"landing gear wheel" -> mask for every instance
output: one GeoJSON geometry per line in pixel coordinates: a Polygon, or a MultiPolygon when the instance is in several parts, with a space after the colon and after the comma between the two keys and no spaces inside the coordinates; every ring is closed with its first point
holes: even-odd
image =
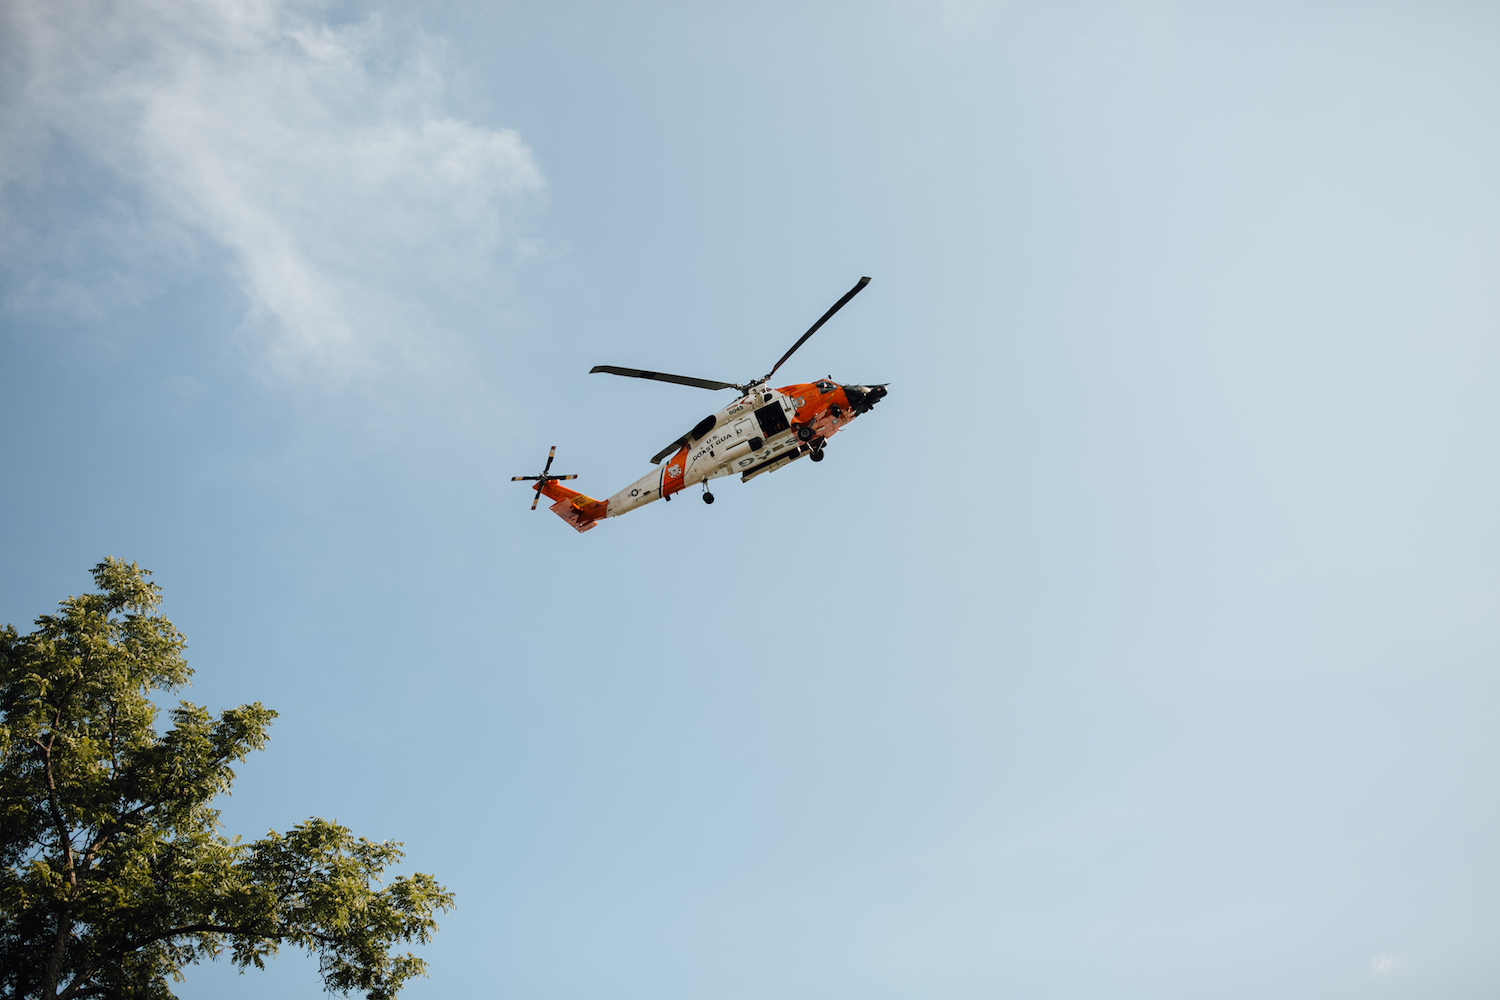
{"type": "Polygon", "coordinates": [[[714,495],[710,492],[705,491],[702,496],[704,504],[713,504],[715,499],[714,495]]]}
{"type": "Polygon", "coordinates": [[[821,462],[824,457],[824,451],[820,448],[818,449],[812,450],[809,456],[813,462],[821,462]]]}
{"type": "Polygon", "coordinates": [[[799,440],[806,442],[811,440],[814,436],[814,431],[811,425],[803,425],[798,428],[796,433],[799,440]]]}

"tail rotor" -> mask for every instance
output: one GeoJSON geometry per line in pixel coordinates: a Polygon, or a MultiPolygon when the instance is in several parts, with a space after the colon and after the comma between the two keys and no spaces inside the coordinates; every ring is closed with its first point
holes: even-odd
{"type": "Polygon", "coordinates": [[[556,448],[554,444],[549,451],[548,457],[542,473],[534,476],[514,476],[511,481],[536,481],[535,494],[531,507],[534,512],[542,493],[542,488],[546,483],[559,481],[570,480],[578,478],[576,474],[562,475],[550,475],[550,469],[555,457],[556,448]]]}

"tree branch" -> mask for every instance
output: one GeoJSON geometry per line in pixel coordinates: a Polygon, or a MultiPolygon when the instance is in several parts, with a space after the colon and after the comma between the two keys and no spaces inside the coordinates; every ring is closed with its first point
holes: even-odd
{"type": "MultiPolygon", "coordinates": [[[[138,819],[149,810],[159,806],[167,799],[167,792],[163,791],[152,799],[123,812],[118,816],[107,821],[107,825],[101,826],[101,834],[87,849],[83,865],[84,871],[88,871],[96,854],[100,850],[122,830],[138,819]]],[[[203,772],[220,768],[234,758],[233,754],[225,754],[213,759],[203,772]]]]}
{"type": "Polygon", "coordinates": [[[43,749],[44,770],[48,789],[48,801],[67,864],[70,887],[68,899],[62,906],[57,918],[58,925],[44,980],[45,995],[50,997],[55,995],[66,950],[66,946],[72,923],[71,914],[77,891],[77,880],[71,836],[62,813],[58,800],[58,792],[52,768],[51,750],[55,742],[56,732],[55,727],[43,749]]]}
{"type": "MultiPolygon", "coordinates": [[[[120,955],[137,950],[157,941],[190,934],[217,933],[239,936],[257,937],[281,943],[292,934],[260,930],[248,925],[224,925],[203,923],[183,926],[159,932],[134,940],[111,951],[111,955],[120,955]]],[[[332,943],[337,941],[336,936],[314,932],[302,932],[307,937],[322,943],[332,943]]]]}
{"type": "MultiPolygon", "coordinates": [[[[161,940],[192,934],[216,933],[238,936],[256,937],[281,943],[290,935],[257,930],[245,925],[223,925],[203,923],[173,928],[123,943],[107,953],[108,958],[119,957],[161,940]]],[[[106,987],[86,987],[89,980],[104,969],[106,963],[99,962],[78,975],[70,986],[60,993],[53,992],[57,1000],[77,1000],[81,997],[109,992],[106,987]]],[[[308,931],[305,936],[324,944],[336,942],[336,937],[308,931]]]]}

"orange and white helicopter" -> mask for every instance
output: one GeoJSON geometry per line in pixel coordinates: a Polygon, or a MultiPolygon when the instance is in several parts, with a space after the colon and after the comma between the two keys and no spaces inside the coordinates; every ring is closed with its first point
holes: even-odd
{"type": "Polygon", "coordinates": [[[744,385],[607,365],[592,367],[591,372],[654,380],[714,390],[735,389],[741,398],[706,418],[650,459],[654,465],[668,462],[606,500],[597,500],[558,484],[578,477],[549,473],[557,449],[553,445],[541,475],[512,477],[512,481],[535,481],[532,510],[543,495],[555,501],[550,509],[580,532],[591,530],[602,518],[618,516],[701,483],[704,503],[715,502],[707,481],[738,472],[743,482],[787,466],[803,456],[822,461],[826,440],[858,416],[866,412],[888,393],[885,385],[840,385],[830,379],[775,388],[768,385],[778,368],[824,324],[869,283],[865,276],[806,331],[766,375],[744,385]]]}

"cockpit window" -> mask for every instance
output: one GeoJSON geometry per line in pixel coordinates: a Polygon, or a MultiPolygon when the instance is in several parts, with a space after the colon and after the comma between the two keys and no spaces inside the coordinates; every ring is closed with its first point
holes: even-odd
{"type": "Polygon", "coordinates": [[[835,390],[836,386],[834,383],[824,380],[816,383],[818,389],[820,393],[825,394],[831,393],[835,390]]]}

